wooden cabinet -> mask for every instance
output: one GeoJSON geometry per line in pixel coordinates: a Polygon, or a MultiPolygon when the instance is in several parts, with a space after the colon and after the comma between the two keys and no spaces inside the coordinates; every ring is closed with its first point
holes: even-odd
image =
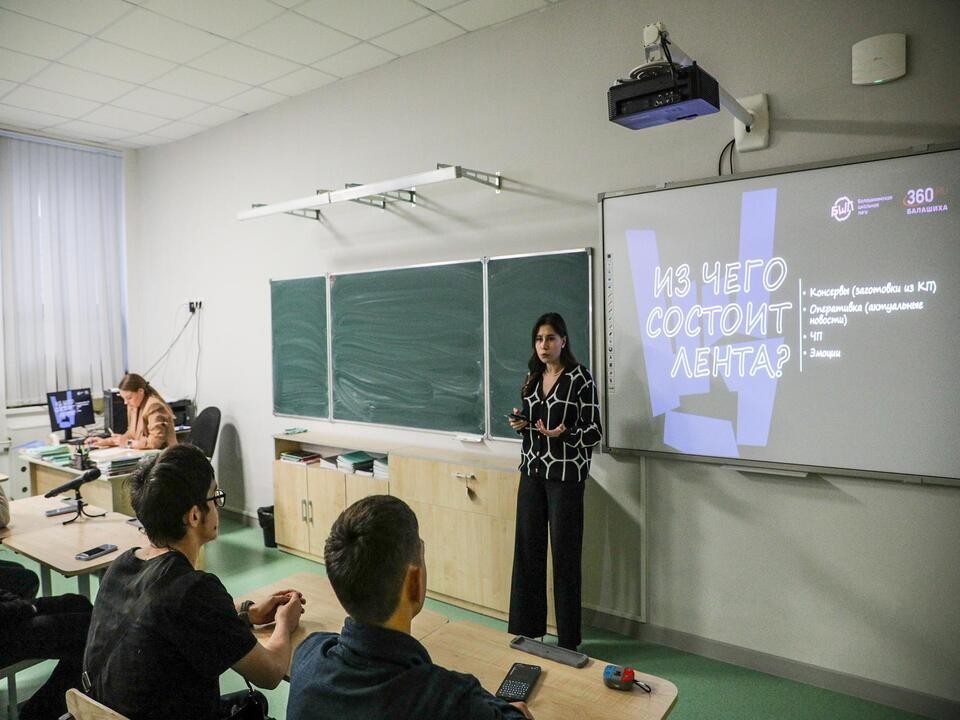
{"type": "MultiPolygon", "coordinates": [[[[431,453],[406,448],[390,453],[390,492],[408,503],[417,515],[426,552],[428,591],[432,597],[497,617],[506,618],[509,610],[519,473],[514,458],[476,453],[431,453]]],[[[555,627],[552,593],[552,573],[548,567],[548,626],[555,627]]]]}
{"type": "MultiPolygon", "coordinates": [[[[274,490],[276,540],[281,549],[323,562],[323,546],[332,524],[343,508],[370,494],[392,494],[402,499],[416,512],[425,546],[429,595],[434,598],[504,620],[508,614],[513,561],[517,493],[519,482],[517,455],[405,448],[365,448],[389,452],[389,481],[278,460],[282,452],[303,447],[329,446],[338,441],[315,432],[275,437],[274,490]]],[[[555,632],[552,573],[549,561],[547,571],[548,627],[555,632]]],[[[348,447],[365,447],[362,441],[348,447]]]]}
{"type": "Polygon", "coordinates": [[[274,503],[276,542],[283,548],[302,555],[311,556],[322,561],[324,544],[333,523],[346,506],[346,489],[347,475],[335,470],[278,461],[274,462],[274,503]]]}

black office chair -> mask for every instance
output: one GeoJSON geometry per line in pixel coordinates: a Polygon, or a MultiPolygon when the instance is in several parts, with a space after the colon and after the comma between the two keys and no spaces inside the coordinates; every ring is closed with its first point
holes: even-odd
{"type": "Polygon", "coordinates": [[[213,456],[221,420],[221,412],[217,407],[211,406],[201,411],[192,422],[191,430],[186,442],[197,446],[209,458],[213,456]]]}

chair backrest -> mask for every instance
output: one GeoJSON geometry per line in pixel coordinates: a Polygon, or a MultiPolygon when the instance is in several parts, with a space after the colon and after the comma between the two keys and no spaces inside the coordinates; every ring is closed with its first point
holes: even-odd
{"type": "Polygon", "coordinates": [[[221,412],[217,407],[211,406],[201,411],[193,421],[187,442],[200,448],[208,458],[212,457],[215,449],[221,418],[221,412]]]}
{"type": "Polygon", "coordinates": [[[66,701],[69,714],[76,720],[128,720],[128,718],[105,706],[76,689],[72,688],[66,692],[66,701]]]}

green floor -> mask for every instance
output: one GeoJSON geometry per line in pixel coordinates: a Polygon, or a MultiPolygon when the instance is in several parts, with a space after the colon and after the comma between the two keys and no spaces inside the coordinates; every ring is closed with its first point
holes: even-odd
{"type": "MultiPolygon", "coordinates": [[[[679,688],[679,699],[670,716],[671,720],[707,719],[712,720],[823,720],[904,720],[921,717],[873,703],[665,647],[637,641],[609,632],[585,628],[582,650],[588,654],[667,678],[679,688]]],[[[261,530],[224,519],[219,539],[206,547],[207,570],[217,574],[234,597],[294,573],[304,571],[324,572],[322,566],[263,546],[261,530]]],[[[32,693],[49,673],[53,663],[44,663],[17,675],[18,694],[21,701],[32,693]]],[[[504,629],[505,623],[429,599],[428,607],[455,620],[469,620],[504,629]]],[[[266,691],[273,717],[284,718],[286,710],[287,685],[283,683],[276,690],[266,691]]],[[[55,593],[76,592],[76,581],[54,575],[53,588],[55,593]]],[[[222,693],[245,687],[238,675],[229,671],[221,681],[222,693]]],[[[0,713],[7,707],[6,682],[0,689],[0,713]]],[[[36,569],[35,565],[3,550],[3,559],[15,559],[36,569]]],[[[98,584],[95,579],[92,584],[95,593],[98,584]]]]}

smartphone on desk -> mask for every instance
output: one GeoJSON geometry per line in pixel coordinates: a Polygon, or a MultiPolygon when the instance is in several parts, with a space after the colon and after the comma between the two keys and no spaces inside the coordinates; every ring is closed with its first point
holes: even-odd
{"type": "Polygon", "coordinates": [[[78,560],[86,561],[95,559],[115,551],[117,550],[117,546],[112,544],[104,544],[99,546],[89,549],[79,553],[74,557],[78,560]]]}
{"type": "Polygon", "coordinates": [[[505,677],[496,693],[496,697],[500,698],[509,702],[526,702],[541,672],[541,667],[522,663],[514,663],[505,677]]]}

